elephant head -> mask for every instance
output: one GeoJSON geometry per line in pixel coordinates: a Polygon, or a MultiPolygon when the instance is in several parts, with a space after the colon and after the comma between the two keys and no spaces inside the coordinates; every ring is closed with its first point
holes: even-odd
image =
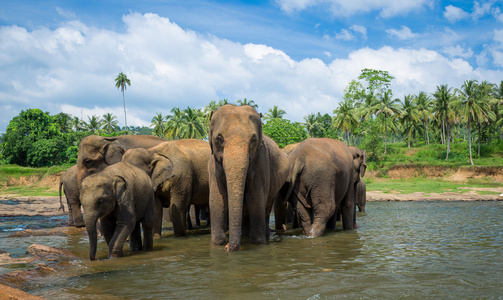
{"type": "Polygon", "coordinates": [[[113,213],[119,203],[123,203],[127,195],[127,184],[124,177],[115,175],[116,176],[109,177],[103,174],[95,174],[85,178],[82,183],[82,187],[81,200],[84,211],[84,219],[90,242],[90,259],[94,260],[96,255],[97,245],[97,220],[113,213]]]}
{"type": "Polygon", "coordinates": [[[224,202],[227,201],[229,218],[229,243],[227,249],[229,251],[235,251],[240,248],[244,195],[247,178],[249,171],[249,167],[253,162],[259,150],[262,140],[262,130],[261,115],[256,112],[251,106],[241,106],[225,105],[210,115],[209,137],[209,141],[211,149],[211,159],[215,159],[215,165],[216,173],[220,173],[225,180],[222,184],[226,187],[226,195],[223,195],[224,202]]]}
{"type": "Polygon", "coordinates": [[[356,185],[356,183],[358,183],[361,177],[364,177],[366,170],[367,165],[366,164],[366,152],[359,149],[360,148],[354,147],[349,147],[353,157],[353,162],[355,173],[354,180],[356,185]]]}
{"type": "Polygon", "coordinates": [[[121,161],[122,157],[125,152],[125,149],[117,139],[113,137],[104,137],[93,135],[84,138],[79,145],[79,149],[77,165],[78,171],[78,177],[79,187],[84,178],[90,175],[101,171],[109,165],[111,165],[121,161]]]}
{"type": "Polygon", "coordinates": [[[122,158],[122,161],[128,162],[141,169],[149,175],[149,178],[152,174],[151,164],[154,159],[154,154],[150,151],[146,149],[142,148],[136,148],[134,149],[130,149],[125,152],[122,158]]]}

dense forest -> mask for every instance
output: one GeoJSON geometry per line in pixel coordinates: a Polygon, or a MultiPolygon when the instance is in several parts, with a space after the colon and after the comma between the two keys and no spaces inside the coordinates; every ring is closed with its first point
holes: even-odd
{"type": "MultiPolygon", "coordinates": [[[[275,105],[263,114],[263,131],[282,147],[312,137],[328,137],[345,141],[348,145],[355,145],[367,151],[370,167],[397,156],[397,147],[408,148],[422,148],[418,159],[474,164],[473,160],[484,156],[499,155],[503,152],[503,80],[498,84],[467,79],[459,89],[440,84],[434,93],[421,92],[395,98],[389,86],[394,78],[386,71],[364,69],[358,78],[350,82],[345,90],[343,99],[333,111],[306,115],[303,122],[293,122],[284,118],[286,112],[275,105]]],[[[86,121],[62,112],[53,116],[38,109],[30,109],[23,111],[11,120],[5,133],[1,138],[0,163],[36,167],[76,163],[79,140],[90,134],[113,136],[124,134],[153,134],[170,140],[191,138],[206,139],[210,113],[221,106],[230,103],[227,99],[218,101],[212,101],[203,108],[173,108],[169,114],[155,113],[149,127],[119,127],[117,117],[111,114],[100,116],[88,116],[86,121]]],[[[259,110],[254,100],[236,100],[235,105],[250,105],[259,110]]]]}

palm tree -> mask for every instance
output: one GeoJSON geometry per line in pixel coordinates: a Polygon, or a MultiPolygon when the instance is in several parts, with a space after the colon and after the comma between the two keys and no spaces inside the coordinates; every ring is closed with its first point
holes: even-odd
{"type": "Polygon", "coordinates": [[[284,110],[280,109],[279,109],[277,105],[274,105],[272,109],[271,107],[266,114],[265,112],[264,119],[265,121],[273,119],[282,119],[283,115],[287,114],[286,113],[284,110]]]}
{"type": "Polygon", "coordinates": [[[487,123],[490,121],[496,121],[496,114],[492,111],[491,106],[493,102],[493,96],[494,84],[490,83],[486,80],[482,81],[477,87],[477,96],[480,103],[488,117],[477,118],[477,123],[479,135],[478,144],[478,154],[480,157],[480,153],[482,134],[482,123],[487,123]]]}
{"type": "Polygon", "coordinates": [[[154,128],[153,130],[156,136],[160,137],[164,134],[166,127],[165,121],[166,117],[162,116],[162,113],[158,113],[152,118],[151,122],[152,122],[150,126],[154,126],[154,128]]]}
{"type": "Polygon", "coordinates": [[[125,101],[124,92],[126,89],[126,85],[131,86],[131,82],[123,72],[121,72],[115,79],[115,84],[116,88],[120,89],[123,95],[124,114],[125,120],[125,127],[127,131],[127,123],[126,110],[125,101]]]}
{"type": "Polygon", "coordinates": [[[495,99],[495,107],[497,119],[496,124],[497,127],[500,132],[500,139],[502,139],[503,141],[503,80],[501,80],[500,84],[496,86],[495,87],[494,91],[495,99]]]}
{"type": "Polygon", "coordinates": [[[183,113],[179,108],[175,107],[170,111],[174,114],[166,116],[167,121],[166,124],[165,132],[166,138],[171,139],[179,139],[181,135],[181,129],[183,125],[183,113]]]}
{"type": "Polygon", "coordinates": [[[477,80],[466,80],[463,84],[461,89],[455,89],[459,94],[459,99],[454,102],[454,106],[459,107],[461,113],[465,120],[467,124],[469,146],[470,164],[474,165],[472,157],[471,140],[471,127],[473,121],[488,120],[489,116],[487,105],[481,101],[480,94],[478,88],[477,80]]]}
{"type": "Polygon", "coordinates": [[[382,94],[374,101],[374,105],[369,108],[369,112],[372,116],[373,113],[377,118],[381,118],[381,125],[383,126],[385,137],[385,146],[384,155],[387,151],[387,137],[388,131],[397,129],[392,121],[390,120],[400,114],[399,103],[399,99],[392,99],[392,94],[391,90],[388,90],[382,94]]]}
{"type": "Polygon", "coordinates": [[[99,132],[101,128],[101,122],[99,118],[94,115],[91,117],[88,116],[88,122],[83,121],[84,129],[93,133],[99,133],[99,132]]]}
{"type": "Polygon", "coordinates": [[[434,111],[436,119],[441,123],[441,138],[442,144],[446,144],[446,123],[448,118],[448,114],[452,111],[451,103],[453,99],[452,88],[450,88],[446,85],[441,85],[436,87],[437,89],[433,95],[435,99],[434,106],[434,111]]]}
{"type": "Polygon", "coordinates": [[[204,126],[204,114],[201,110],[188,107],[187,109],[183,111],[182,118],[181,134],[180,138],[192,139],[193,138],[197,139],[201,139],[205,137],[207,133],[204,126]]]}
{"type": "Polygon", "coordinates": [[[103,115],[101,122],[102,128],[109,134],[111,134],[113,132],[118,130],[118,124],[117,117],[110,113],[107,113],[103,115]]]}
{"type": "Polygon", "coordinates": [[[422,91],[421,91],[415,99],[417,110],[420,118],[423,124],[425,144],[429,145],[429,141],[428,124],[429,121],[432,116],[432,103],[431,99],[427,94],[426,92],[422,91]]]}
{"type": "Polygon", "coordinates": [[[61,112],[55,116],[56,120],[57,125],[58,124],[60,132],[63,133],[67,133],[71,130],[72,124],[72,117],[68,114],[61,112]]]}
{"type": "Polygon", "coordinates": [[[412,95],[406,95],[403,102],[400,101],[401,109],[400,120],[407,135],[408,143],[408,148],[410,148],[410,141],[411,135],[417,124],[420,120],[420,116],[416,105],[414,99],[412,95]]]}
{"type": "Polygon", "coordinates": [[[321,127],[321,125],[317,118],[315,114],[312,113],[305,116],[304,117],[305,122],[304,125],[308,133],[308,135],[311,139],[313,137],[313,133],[319,128],[321,127]]]}
{"type": "Polygon", "coordinates": [[[237,100],[238,107],[239,106],[248,105],[256,109],[256,110],[258,109],[258,105],[253,101],[255,100],[248,100],[245,98],[242,100],[237,100]]]}
{"type": "Polygon", "coordinates": [[[84,122],[77,117],[73,117],[71,120],[71,124],[74,131],[82,131],[82,124],[84,122]]]}
{"type": "Polygon", "coordinates": [[[332,126],[339,130],[339,129],[343,129],[346,136],[347,144],[350,145],[349,138],[349,132],[353,129],[358,125],[358,120],[356,116],[356,111],[352,104],[348,99],[346,101],[339,103],[339,107],[333,111],[335,115],[332,120],[332,126]]]}

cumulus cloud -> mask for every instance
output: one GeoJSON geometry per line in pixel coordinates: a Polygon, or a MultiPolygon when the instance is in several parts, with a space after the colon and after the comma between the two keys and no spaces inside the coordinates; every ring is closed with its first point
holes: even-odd
{"type": "MultiPolygon", "coordinates": [[[[274,105],[286,110],[288,119],[300,122],[307,113],[331,112],[340,100],[345,87],[352,79],[356,79],[363,68],[387,70],[395,77],[392,87],[396,96],[424,91],[433,92],[437,84],[460,85],[467,78],[479,78],[484,70],[474,70],[462,56],[452,59],[427,49],[396,49],[389,47],[377,49],[364,48],[352,52],[346,57],[331,56],[328,64],[317,58],[294,60],[282,51],[266,45],[238,43],[184,29],[167,19],[154,14],[133,13],[123,17],[125,31],[117,32],[89,26],[79,22],[69,22],[53,29],[43,27],[32,31],[18,26],[0,26],[0,131],[4,131],[8,122],[23,109],[38,108],[55,114],[62,111],[87,120],[87,116],[100,116],[107,112],[112,112],[123,126],[122,95],[113,82],[119,72],[124,72],[132,82],[125,95],[129,126],[150,125],[152,117],[160,111],[164,116],[174,107],[202,108],[212,100],[227,98],[230,102],[245,98],[253,100],[259,105],[259,111],[265,112],[274,105]]],[[[494,71],[484,79],[494,82],[503,76],[503,72],[494,71]]]]}
{"type": "Polygon", "coordinates": [[[360,33],[364,39],[367,39],[367,28],[361,25],[353,25],[349,28],[355,32],[360,33]]]}
{"type": "Polygon", "coordinates": [[[384,31],[390,36],[395,37],[396,37],[400,40],[404,40],[413,38],[417,36],[418,35],[414,33],[406,26],[402,25],[401,29],[400,30],[394,29],[389,29],[384,31]]]}
{"type": "Polygon", "coordinates": [[[445,47],[442,51],[451,57],[455,57],[468,58],[472,57],[474,53],[473,52],[470,48],[466,49],[463,48],[459,45],[455,45],[457,46],[453,46],[445,47]]]}
{"type": "Polygon", "coordinates": [[[446,6],[443,14],[446,19],[450,22],[453,23],[463,19],[468,18],[469,14],[462,9],[454,6],[453,5],[450,5],[446,6]]]}
{"type": "Polygon", "coordinates": [[[381,16],[386,18],[398,15],[403,15],[413,11],[427,7],[432,7],[434,1],[430,0],[405,0],[401,1],[391,0],[366,0],[358,1],[336,0],[276,0],[277,5],[279,5],[281,9],[287,13],[292,13],[297,11],[301,11],[310,7],[316,6],[329,5],[333,14],[337,16],[351,16],[355,14],[365,12],[378,11],[381,16]]]}
{"type": "Polygon", "coordinates": [[[346,29],[342,29],[340,32],[335,34],[335,38],[339,40],[343,40],[347,41],[355,39],[354,35],[351,33],[346,29]]]}

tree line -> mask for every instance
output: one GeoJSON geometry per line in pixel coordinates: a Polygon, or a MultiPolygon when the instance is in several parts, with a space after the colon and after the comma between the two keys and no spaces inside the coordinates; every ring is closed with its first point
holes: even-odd
{"type": "MultiPolygon", "coordinates": [[[[364,69],[358,78],[350,82],[344,91],[343,99],[331,114],[313,113],[305,115],[302,122],[293,122],[284,118],[285,111],[275,105],[263,114],[263,131],[281,147],[312,137],[326,137],[343,140],[348,144],[357,146],[369,152],[369,161],[378,161],[384,158],[388,151],[388,143],[406,142],[407,146],[437,144],[443,145],[442,159],[448,160],[452,144],[467,144],[470,163],[473,164],[472,141],[477,142],[476,156],[481,156],[481,144],[495,143],[503,147],[503,80],[497,85],[486,81],[466,80],[459,89],[440,84],[434,93],[421,92],[414,94],[404,95],[402,99],[394,98],[390,85],[394,78],[387,71],[364,69]]],[[[1,162],[36,167],[76,162],[79,141],[85,136],[92,134],[111,136],[126,134],[151,134],[171,140],[192,138],[203,139],[207,137],[211,112],[230,102],[226,98],[218,101],[212,101],[203,108],[173,108],[167,115],[157,112],[152,118],[150,127],[119,127],[117,117],[109,113],[99,116],[88,116],[86,121],[62,112],[53,116],[38,109],[27,109],[10,121],[0,147],[1,162]]],[[[121,88],[124,102],[124,88],[131,83],[122,72],[116,79],[116,87],[121,88]]],[[[234,105],[250,105],[258,110],[258,106],[254,101],[245,99],[236,101],[234,105]]]]}

